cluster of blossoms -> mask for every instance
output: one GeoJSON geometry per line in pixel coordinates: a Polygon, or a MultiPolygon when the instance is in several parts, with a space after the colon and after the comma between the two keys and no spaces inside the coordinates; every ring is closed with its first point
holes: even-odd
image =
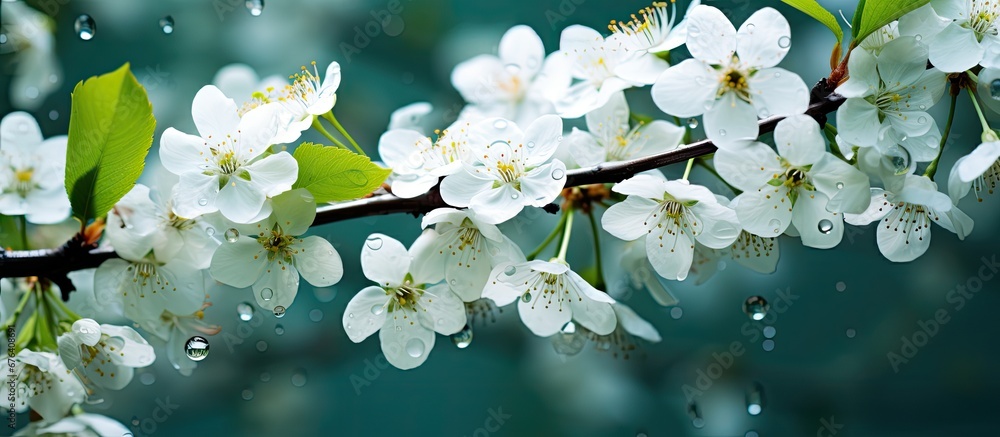
{"type": "MultiPolygon", "coordinates": [[[[399,198],[415,198],[437,189],[446,205],[424,215],[421,234],[409,247],[386,234],[371,233],[360,250],[363,275],[374,283],[354,295],[343,314],[343,329],[357,343],[377,332],[387,361],[402,370],[417,367],[429,357],[438,332],[467,347],[475,317],[516,302],[518,315],[532,334],[550,338],[557,352],[569,356],[589,342],[627,357],[637,339],[660,341],[654,327],[607,293],[601,270],[591,281],[571,269],[566,256],[577,212],[615,237],[630,242],[621,260],[631,275],[650,266],[662,280],[704,282],[724,255],[761,274],[775,272],[782,235],[815,249],[838,247],[846,227],[877,223],[877,248],[892,262],[910,262],[928,251],[932,222],[964,239],[974,226],[957,204],[972,191],[980,201],[1000,183],[1000,137],[989,125],[979,105],[1000,97],[1000,51],[995,4],[985,1],[939,1],[910,12],[858,44],[847,55],[847,78],[830,85],[843,101],[832,124],[821,125],[808,113],[811,92],[799,75],[778,66],[791,48],[789,22],[771,7],[756,11],[737,29],[720,10],[694,1],[681,20],[674,4],[656,3],[629,22],[612,22],[610,36],[577,24],[562,30],[559,49],[547,55],[538,34],[524,25],[511,28],[499,41],[498,55],[481,55],[456,66],[450,80],[468,104],[453,123],[427,133],[422,118],[434,109],[424,102],[396,110],[378,143],[378,154],[391,171],[386,189],[399,198]],[[624,91],[647,86],[655,105],[673,120],[701,116],[705,134],[719,149],[712,157],[692,158],[682,178],[670,180],[657,170],[636,174],[616,184],[566,187],[572,172],[599,172],[601,166],[685,148],[698,120],[680,126],[632,112],[624,91]],[[952,104],[966,87],[983,125],[982,143],[954,164],[944,194],[934,180],[952,120],[941,130],[929,111],[949,90],[952,104]],[[562,216],[549,238],[528,255],[499,228],[526,208],[545,208],[562,197],[562,216]],[[719,193],[688,181],[694,163],[718,179],[719,193]],[[760,140],[761,119],[777,119],[771,145],[760,140]],[[671,66],[669,51],[684,45],[692,56],[671,66]],[[535,259],[558,237],[557,251],[547,260],[535,259]]],[[[104,240],[121,258],[105,261],[93,274],[73,276],[77,290],[129,320],[165,348],[174,367],[188,375],[195,364],[183,358],[186,338],[219,331],[204,321],[207,279],[251,291],[258,305],[280,317],[295,300],[301,277],[314,286],[334,285],[344,276],[340,255],[325,238],[305,235],[316,216],[316,196],[305,188],[293,188],[299,176],[299,162],[279,145],[294,142],[310,127],[329,137],[319,120],[326,119],[353,142],[331,113],[341,79],[336,61],[321,75],[314,65],[287,79],[263,78],[245,66],[228,66],[194,96],[192,115],[197,135],[168,128],[160,139],[159,162],[180,181],[163,195],[139,184],[107,214],[104,240]]],[[[54,311],[62,328],[20,347],[18,408],[34,408],[48,421],[61,419],[94,388],[121,389],[131,378],[133,368],[151,364],[154,351],[138,331],[81,317],[58,299],[55,286],[37,278],[4,285],[18,291],[2,309],[15,320],[29,299],[54,311]]],[[[52,224],[66,219],[70,208],[61,181],[66,138],[44,140],[31,116],[17,112],[3,118],[0,160],[0,213],[52,224]]],[[[662,306],[678,303],[657,278],[632,276],[627,282],[649,291],[662,306]]]]}

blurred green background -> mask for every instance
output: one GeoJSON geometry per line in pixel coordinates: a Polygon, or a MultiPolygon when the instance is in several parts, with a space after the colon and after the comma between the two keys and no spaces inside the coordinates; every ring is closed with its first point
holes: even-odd
{"type": "MultiPolygon", "coordinates": [[[[238,320],[235,305],[253,300],[249,290],[213,287],[207,319],[224,327],[223,333],[211,338],[211,352],[190,378],[179,375],[164,357],[138,373],[130,386],[85,409],[117,418],[137,435],[201,435],[642,436],[884,436],[997,435],[1000,379],[996,370],[1000,278],[985,281],[981,291],[960,310],[946,298],[951,289],[977,276],[984,259],[996,259],[1000,238],[998,196],[966,200],[960,205],[976,222],[976,230],[963,242],[937,227],[929,253],[909,264],[891,264],[878,253],[874,227],[849,230],[838,248],[826,251],[803,248],[795,238],[783,237],[778,272],[761,276],[729,261],[705,284],[671,283],[682,310],[658,307],[646,293],[625,290],[617,260],[622,244],[604,234],[609,287],[658,328],[664,339],[623,360],[589,346],[582,354],[565,360],[554,353],[549,340],[531,336],[511,306],[498,315],[496,322],[476,325],[473,344],[463,351],[441,336],[426,364],[410,372],[383,367],[377,338],[353,345],[343,332],[341,320],[346,302],[368,282],[359,272],[359,250],[369,232],[385,232],[408,244],[419,234],[418,220],[408,216],[362,218],[312,229],[333,242],[344,259],[346,276],[337,286],[313,291],[304,281],[296,302],[281,320],[259,310],[249,323],[238,320]],[[746,350],[696,400],[703,424],[692,420],[682,386],[693,385],[735,341],[746,350]],[[911,338],[941,308],[951,317],[909,361],[894,370],[886,354],[901,351],[903,337],[911,338]],[[763,350],[762,322],[752,322],[740,309],[745,298],[761,294],[774,305],[765,322],[776,329],[773,351],[763,350]],[[756,417],[746,413],[747,387],[756,382],[763,388],[764,408],[756,417]],[[790,305],[777,305],[779,289],[798,296],[790,305]],[[155,407],[172,404],[168,415],[155,414],[155,407]]],[[[549,52],[556,49],[561,28],[578,23],[600,29],[648,4],[641,1],[561,0],[478,2],[455,0],[401,0],[402,13],[380,23],[388,0],[270,1],[256,18],[238,0],[136,1],[44,0],[28,2],[51,15],[56,25],[56,50],[62,66],[61,86],[32,110],[47,137],[66,133],[73,84],[128,62],[149,93],[157,120],[157,135],[169,126],[191,132],[190,104],[194,95],[224,64],[248,63],[263,76],[293,73],[310,61],[341,61],[344,74],[335,113],[371,155],[393,109],[417,101],[433,102],[438,126],[444,128],[462,106],[450,84],[449,73],[457,63],[477,54],[495,52],[501,34],[513,24],[528,24],[539,33],[549,52]],[[74,19],[85,12],[98,23],[94,39],[82,42],[73,32],[74,19]],[[372,21],[381,31],[364,45],[354,42],[358,31],[372,21]],[[172,34],[163,34],[157,21],[170,14],[175,22],[172,34]],[[342,43],[355,46],[348,59],[342,43]]],[[[738,24],[760,6],[775,5],[792,23],[793,47],[782,66],[799,73],[809,84],[828,74],[832,37],[824,27],[776,1],[706,1],[723,10],[738,24]]],[[[975,115],[963,96],[951,142],[938,179],[942,181],[956,158],[979,144],[975,115]]],[[[558,217],[531,211],[500,227],[528,251],[547,234],[558,217]]],[[[594,263],[590,237],[582,225],[572,239],[570,261],[579,271],[594,263]]],[[[8,95],[15,57],[0,56],[0,114],[13,111],[8,95]]],[[[646,88],[626,93],[635,111],[657,115],[646,88]]],[[[151,152],[146,184],[170,183],[151,152]]],[[[830,9],[852,15],[853,1],[820,1],[830,9]]],[[[719,184],[698,168],[692,179],[715,189],[719,184]]],[[[683,168],[670,167],[664,171],[676,178],[683,168]]],[[[947,108],[937,105],[939,121],[947,108]]]]}

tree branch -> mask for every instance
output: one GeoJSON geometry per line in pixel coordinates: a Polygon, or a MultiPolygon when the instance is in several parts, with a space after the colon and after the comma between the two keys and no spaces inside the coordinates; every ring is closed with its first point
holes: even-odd
{"type": "MultiPolygon", "coordinates": [[[[38,276],[50,278],[64,289],[69,282],[62,280],[67,272],[97,267],[106,260],[119,257],[112,249],[84,246],[75,239],[56,249],[21,251],[5,251],[0,254],[0,277],[15,277],[38,276]]],[[[716,152],[717,148],[711,141],[702,140],[677,149],[628,161],[598,165],[590,168],[567,171],[566,187],[603,183],[617,183],[638,173],[716,152]]],[[[363,199],[319,207],[313,226],[340,221],[371,216],[406,213],[416,216],[447,205],[440,196],[439,186],[435,186],[426,194],[410,199],[403,199],[390,194],[384,194],[363,199]]],[[[839,107],[846,99],[832,92],[825,78],[814,86],[811,97],[812,102],[806,112],[823,126],[826,122],[826,115],[839,107]]],[[[783,117],[771,117],[759,121],[761,134],[773,131],[775,126],[783,117]]]]}

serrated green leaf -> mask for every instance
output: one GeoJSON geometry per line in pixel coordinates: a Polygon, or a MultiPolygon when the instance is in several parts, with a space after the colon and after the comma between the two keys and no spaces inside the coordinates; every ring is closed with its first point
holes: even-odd
{"type": "Polygon", "coordinates": [[[856,12],[855,15],[855,24],[852,32],[855,45],[859,44],[867,36],[909,12],[929,3],[930,0],[864,0],[858,4],[858,10],[863,11],[859,20],[856,12]]]}
{"type": "Polygon", "coordinates": [[[297,147],[293,155],[298,163],[299,170],[298,179],[292,188],[305,188],[313,195],[317,203],[357,199],[369,194],[381,185],[392,171],[373,164],[368,158],[344,149],[335,147],[327,147],[310,143],[303,143],[297,147]]]}
{"type": "Polygon", "coordinates": [[[815,0],[781,0],[785,3],[808,15],[828,27],[835,35],[838,45],[843,41],[843,31],[838,21],[833,14],[824,8],[815,0]]]}
{"type": "Polygon", "coordinates": [[[152,143],[155,124],[151,105],[144,90],[126,64],[113,72],[90,78],[77,84],[72,94],[71,116],[69,126],[65,186],[70,199],[74,217],[85,223],[89,220],[105,215],[135,184],[144,167],[144,161],[152,143]]]}

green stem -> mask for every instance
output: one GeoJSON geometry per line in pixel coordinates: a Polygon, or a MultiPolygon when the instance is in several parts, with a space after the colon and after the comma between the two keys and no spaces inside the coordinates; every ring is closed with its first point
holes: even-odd
{"type": "Polygon", "coordinates": [[[681,179],[683,180],[687,180],[689,176],[693,166],[696,159],[697,158],[690,158],[687,163],[684,173],[681,179]]]}
{"type": "Polygon", "coordinates": [[[16,326],[16,322],[22,312],[27,304],[31,296],[31,292],[27,292],[22,296],[20,301],[18,305],[14,311],[11,315],[0,327],[5,332],[11,326],[16,326]]]}
{"type": "Polygon", "coordinates": [[[346,130],[338,121],[333,114],[332,110],[322,116],[331,123],[352,145],[359,154],[363,156],[367,156],[362,149],[346,130]]]}
{"type": "Polygon", "coordinates": [[[348,147],[334,137],[322,126],[317,118],[314,118],[311,126],[323,135],[330,141],[335,145],[346,149],[348,147]]]}
{"type": "Polygon", "coordinates": [[[20,229],[21,244],[21,250],[28,250],[29,248],[28,240],[27,235],[27,226],[26,215],[20,215],[18,217],[20,229]]]}
{"type": "Polygon", "coordinates": [[[979,105],[975,94],[973,90],[967,87],[967,90],[973,103],[973,105],[977,113],[980,122],[981,122],[984,133],[992,131],[979,105]]]}
{"type": "Polygon", "coordinates": [[[605,290],[606,286],[603,273],[601,255],[601,250],[599,234],[599,230],[594,212],[592,210],[588,215],[591,227],[595,249],[596,269],[596,280],[594,285],[596,289],[605,290]]]}
{"type": "Polygon", "coordinates": [[[957,95],[952,95],[947,119],[939,146],[939,150],[936,157],[928,166],[923,174],[933,181],[937,170],[939,161],[943,154],[945,146],[947,142],[952,125],[956,107],[957,99],[957,95]]]}
{"type": "Polygon", "coordinates": [[[830,144],[830,153],[836,157],[847,163],[852,164],[851,160],[847,159],[841,152],[839,147],[836,142],[836,138],[838,131],[836,127],[829,123],[828,123],[823,127],[823,132],[830,144]]]}
{"type": "Polygon", "coordinates": [[[66,321],[72,323],[82,318],[82,317],[70,309],[62,300],[59,296],[54,293],[50,289],[48,293],[46,293],[47,302],[50,308],[52,308],[54,312],[57,310],[59,311],[57,322],[66,321]]]}
{"type": "Polygon", "coordinates": [[[561,243],[561,246],[557,258],[559,260],[565,262],[571,234],[572,230],[573,222],[573,212],[571,209],[567,209],[567,217],[561,243]]]}
{"type": "Polygon", "coordinates": [[[535,259],[545,248],[549,246],[556,237],[561,234],[567,220],[568,211],[563,211],[559,221],[556,226],[538,247],[537,247],[526,257],[529,261],[535,259]]]}

